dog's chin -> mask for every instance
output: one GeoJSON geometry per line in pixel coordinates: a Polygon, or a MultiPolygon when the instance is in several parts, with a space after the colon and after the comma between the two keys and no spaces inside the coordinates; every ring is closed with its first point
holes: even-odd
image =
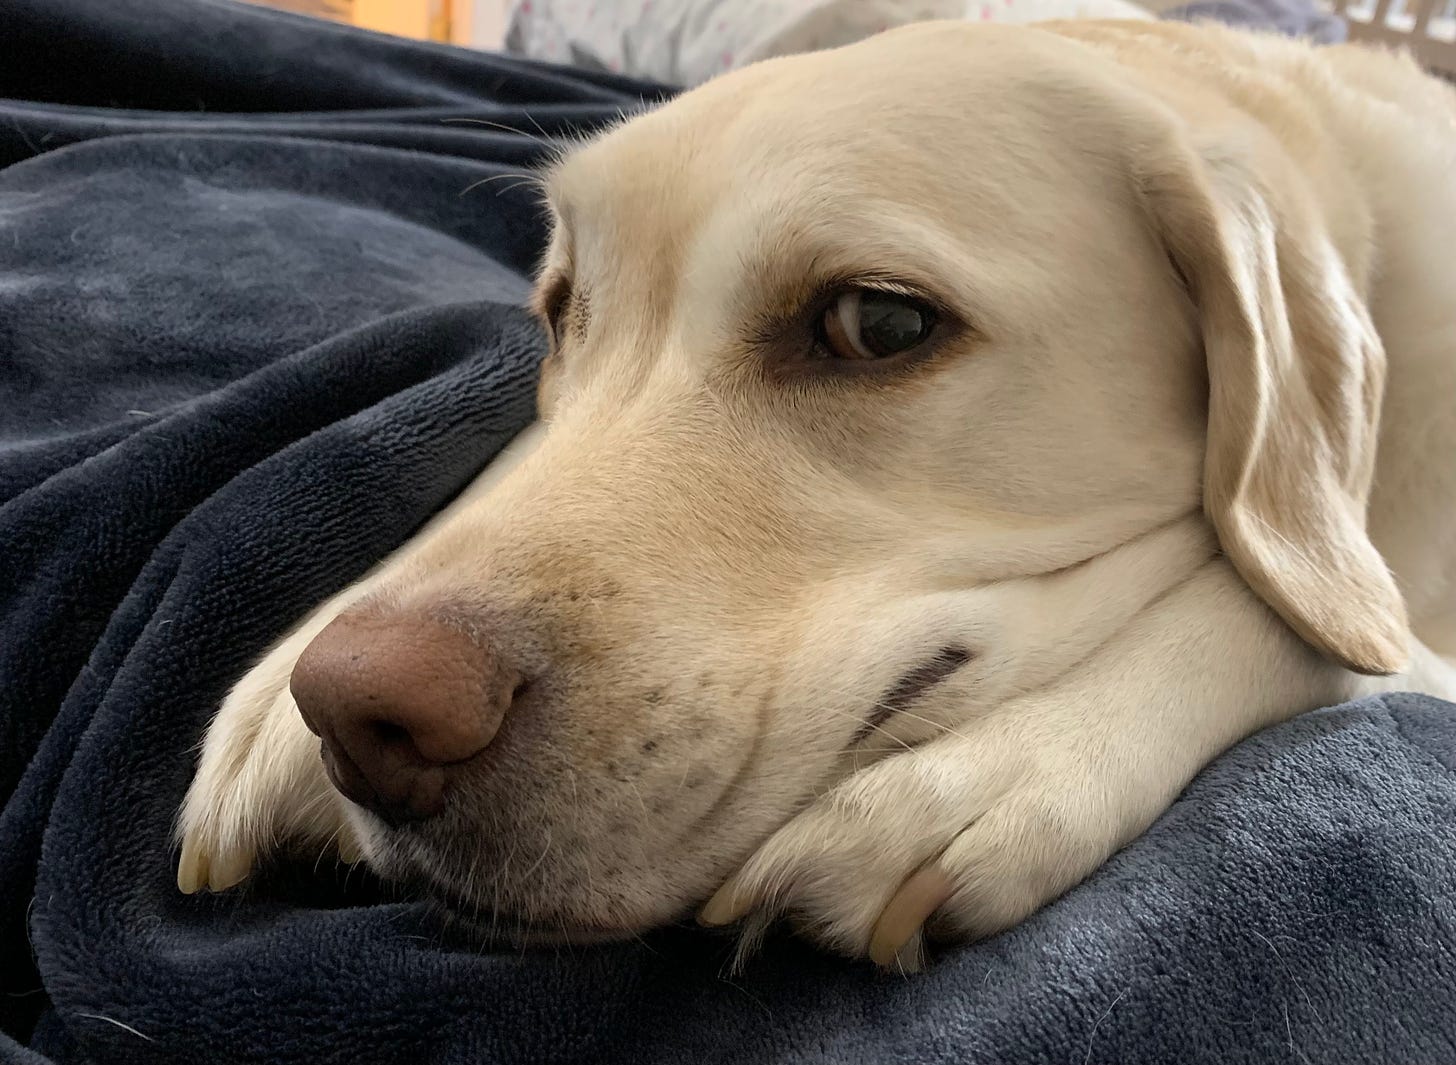
{"type": "Polygon", "coordinates": [[[478,920],[472,919],[470,923],[473,937],[483,942],[504,942],[517,949],[525,949],[560,946],[586,946],[624,941],[639,936],[649,929],[609,928],[564,925],[559,927],[528,924],[510,920],[476,926],[478,920]]]}
{"type": "Polygon", "coordinates": [[[602,944],[636,938],[647,932],[673,923],[684,914],[678,913],[646,919],[625,914],[618,920],[580,917],[566,912],[523,914],[492,905],[491,900],[477,898],[434,873],[370,860],[372,870],[405,894],[422,900],[427,904],[434,919],[454,934],[489,947],[527,948],[602,944]]]}
{"type": "Polygon", "coordinates": [[[506,945],[519,949],[539,947],[591,945],[628,940],[670,922],[660,921],[645,922],[639,921],[605,922],[580,920],[569,917],[526,917],[485,907],[452,891],[433,885],[422,893],[438,916],[458,934],[486,945],[506,945]]]}

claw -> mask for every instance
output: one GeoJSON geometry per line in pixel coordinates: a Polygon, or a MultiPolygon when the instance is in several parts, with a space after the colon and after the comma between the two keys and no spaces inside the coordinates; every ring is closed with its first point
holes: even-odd
{"type": "Polygon", "coordinates": [[[756,902],[756,897],[751,893],[741,891],[735,880],[729,879],[700,910],[697,917],[699,923],[706,926],[718,926],[731,924],[739,920],[752,910],[756,902]]]}
{"type": "Polygon", "coordinates": [[[917,933],[906,943],[897,950],[890,967],[908,975],[920,972],[925,966],[924,941],[924,934],[917,933]]]}
{"type": "Polygon", "coordinates": [[[916,971],[923,962],[921,929],[925,923],[955,892],[955,886],[947,874],[936,864],[932,863],[920,869],[906,881],[885,907],[872,933],[869,950],[870,960],[882,967],[916,971]],[[914,961],[915,969],[907,965],[906,961],[914,961]]]}
{"type": "Polygon", "coordinates": [[[230,889],[245,880],[251,872],[253,863],[253,854],[244,850],[234,850],[210,862],[209,881],[208,886],[212,892],[220,892],[230,889]]]}
{"type": "Polygon", "coordinates": [[[194,836],[188,835],[184,840],[177,871],[177,884],[180,891],[185,894],[195,894],[207,885],[209,874],[209,864],[207,856],[198,846],[194,836]]]}
{"type": "Polygon", "coordinates": [[[240,849],[214,856],[202,848],[195,835],[189,834],[184,840],[177,871],[177,887],[185,894],[195,894],[205,889],[217,892],[228,890],[245,880],[252,871],[253,856],[250,852],[240,849]]]}

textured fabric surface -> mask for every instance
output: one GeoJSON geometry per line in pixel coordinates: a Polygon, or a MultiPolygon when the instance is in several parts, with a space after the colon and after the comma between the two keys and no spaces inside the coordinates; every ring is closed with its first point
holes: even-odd
{"type": "Polygon", "coordinates": [[[655,93],[653,87],[378,38],[232,5],[171,0],[7,0],[0,65],[0,291],[0,1061],[26,1063],[410,1063],[643,1062],[966,1063],[1297,1062],[1448,1063],[1456,1059],[1456,794],[1453,707],[1400,696],[1311,714],[1246,742],[1205,772],[1155,827],[1084,885],[1007,936],[944,954],[928,973],[908,981],[826,957],[779,937],[741,977],[725,978],[726,939],[686,927],[606,948],[491,954],[450,938],[417,904],[329,866],[275,869],[247,891],[192,898],[176,893],[170,830],[204,724],[230,681],[294,618],[401,542],[530,418],[539,337],[517,307],[543,234],[532,198],[509,179],[464,190],[536,159],[536,140],[447,118],[479,118],[523,129],[587,128],[655,93]]]}

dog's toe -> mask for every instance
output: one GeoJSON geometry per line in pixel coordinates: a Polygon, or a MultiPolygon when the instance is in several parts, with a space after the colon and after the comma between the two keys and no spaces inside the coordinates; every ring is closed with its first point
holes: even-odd
{"type": "Polygon", "coordinates": [[[924,966],[927,942],[964,943],[1001,932],[1063,892],[1104,861],[1126,829],[1126,812],[1111,798],[1119,794],[1073,746],[1027,743],[1017,730],[996,727],[953,734],[887,759],[846,779],[775,832],[705,906],[698,919],[711,926],[744,922],[750,929],[781,915],[819,944],[851,957],[866,957],[887,971],[912,972],[924,966]]]}
{"type": "Polygon", "coordinates": [[[184,837],[177,872],[177,885],[184,894],[195,894],[205,889],[221,893],[245,881],[251,873],[255,862],[255,854],[252,848],[242,845],[219,849],[210,847],[196,834],[184,837]]]}
{"type": "Polygon", "coordinates": [[[208,731],[197,770],[178,816],[177,837],[181,845],[176,877],[178,888],[185,893],[229,890],[247,879],[261,858],[277,845],[337,849],[342,860],[353,864],[365,857],[360,841],[344,816],[343,800],[330,786],[317,753],[317,741],[306,729],[286,688],[287,671],[264,665],[245,678],[224,702],[208,731]]]}

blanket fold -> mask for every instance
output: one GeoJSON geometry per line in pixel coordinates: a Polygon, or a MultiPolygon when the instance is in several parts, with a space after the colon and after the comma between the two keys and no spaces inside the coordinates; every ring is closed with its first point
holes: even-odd
{"type": "Polygon", "coordinates": [[[778,936],[742,977],[725,976],[729,941],[687,926],[599,949],[487,953],[444,930],[420,904],[329,863],[280,864],[237,893],[186,898],[175,890],[171,829],[203,728],[229,684],[296,618],[393,549],[463,486],[531,417],[540,334],[520,308],[545,231],[537,200],[518,174],[545,158],[551,136],[588,131],[668,94],[661,86],[400,41],[216,0],[7,0],[0,21],[0,357],[0,1061],[37,1065],[160,1063],[804,1062],[809,1063],[1456,1062],[1456,717],[1438,701],[1396,695],[1309,714],[1241,744],[1198,778],[1163,820],[1086,883],[1006,936],[943,954],[926,974],[906,981],[826,957],[778,936]]]}

